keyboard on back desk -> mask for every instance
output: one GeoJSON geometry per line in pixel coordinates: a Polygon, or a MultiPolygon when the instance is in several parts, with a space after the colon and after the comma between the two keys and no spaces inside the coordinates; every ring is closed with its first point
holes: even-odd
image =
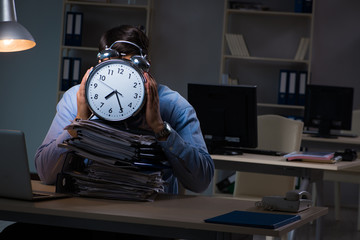
{"type": "Polygon", "coordinates": [[[268,150],[254,149],[242,149],[240,150],[244,153],[258,154],[262,155],[277,156],[282,156],[287,154],[288,153],[277,151],[268,150]]]}

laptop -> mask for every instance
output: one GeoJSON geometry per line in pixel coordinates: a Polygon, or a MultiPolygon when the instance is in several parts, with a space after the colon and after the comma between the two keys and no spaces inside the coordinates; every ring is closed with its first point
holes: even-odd
{"type": "Polygon", "coordinates": [[[32,201],[33,200],[44,200],[65,197],[68,195],[51,192],[42,192],[44,191],[34,192],[32,188],[29,167],[28,163],[27,152],[24,133],[22,131],[14,130],[0,130],[0,197],[12,198],[32,201]]]}

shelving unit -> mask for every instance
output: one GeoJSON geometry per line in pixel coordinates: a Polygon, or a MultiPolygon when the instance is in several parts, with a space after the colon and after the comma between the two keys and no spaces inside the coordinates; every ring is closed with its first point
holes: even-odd
{"type": "MultiPolygon", "coordinates": [[[[251,85],[257,85],[258,89],[257,93],[258,101],[258,115],[267,114],[276,114],[283,115],[302,116],[304,107],[297,105],[277,104],[278,96],[280,70],[303,71],[308,71],[307,83],[310,83],[311,71],[311,56],[312,48],[314,9],[315,1],[313,0],[313,8],[312,13],[300,13],[294,12],[294,1],[282,0],[263,0],[262,2],[270,8],[266,11],[258,10],[252,10],[230,9],[229,5],[230,0],[224,0],[223,40],[222,40],[220,73],[219,80],[220,84],[233,84],[231,81],[224,82],[224,73],[230,78],[238,80],[238,84],[251,85]],[[232,55],[226,39],[226,33],[237,34],[241,34],[245,40],[250,56],[242,56],[232,55]],[[302,37],[309,38],[309,49],[303,60],[294,59],[300,42],[302,37]]],[[[214,182],[218,182],[230,175],[234,171],[219,171],[215,171],[214,182]]],[[[219,196],[232,196],[232,194],[221,193],[214,183],[212,187],[213,193],[219,196]]],[[[248,2],[257,2],[249,0],[248,2]]]]}
{"type": "Polygon", "coordinates": [[[63,0],[63,13],[61,31],[59,62],[58,91],[57,99],[60,100],[64,92],[62,88],[63,66],[63,57],[80,58],[81,60],[80,75],[80,81],[87,69],[97,64],[96,56],[98,51],[98,42],[103,32],[114,27],[124,24],[126,24],[144,27],[147,35],[149,35],[152,4],[151,0],[90,0],[86,1],[80,0],[72,0],[74,1],[63,0]],[[66,12],[81,12],[83,15],[82,23],[81,46],[73,46],[65,45],[66,21],[66,12]]]}
{"type": "MultiPolygon", "coordinates": [[[[258,104],[259,114],[272,113],[284,115],[302,115],[303,107],[295,105],[283,105],[277,103],[279,83],[279,78],[280,70],[301,71],[308,71],[307,83],[310,83],[311,71],[311,57],[312,47],[314,11],[310,13],[300,13],[294,12],[294,1],[284,1],[265,0],[263,1],[270,9],[265,11],[259,10],[254,10],[230,9],[229,0],[225,0],[223,27],[223,34],[220,75],[219,83],[225,84],[230,84],[230,82],[224,82],[224,75],[230,78],[238,80],[238,84],[254,85],[258,85],[258,104]],[[250,56],[240,56],[232,55],[226,39],[226,33],[236,34],[240,34],[244,37],[250,56]],[[294,59],[299,45],[301,37],[309,38],[309,47],[304,59],[294,59]]],[[[313,0],[313,10],[316,2],[313,0]]]]}

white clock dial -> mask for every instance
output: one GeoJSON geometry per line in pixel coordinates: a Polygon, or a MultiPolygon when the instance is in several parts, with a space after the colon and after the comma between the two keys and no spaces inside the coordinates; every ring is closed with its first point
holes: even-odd
{"type": "Polygon", "coordinates": [[[122,121],[134,115],[141,110],[145,101],[145,93],[144,78],[141,72],[129,62],[122,60],[108,60],[96,66],[90,74],[86,84],[86,98],[89,106],[93,113],[100,118],[110,121],[122,121]]]}

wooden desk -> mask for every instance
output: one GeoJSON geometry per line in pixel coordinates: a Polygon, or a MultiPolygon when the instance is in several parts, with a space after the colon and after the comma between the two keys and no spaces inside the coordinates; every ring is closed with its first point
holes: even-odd
{"type": "MultiPolygon", "coordinates": [[[[325,170],[334,172],[360,166],[360,159],[349,162],[340,162],[333,164],[286,161],[284,157],[250,154],[243,153],[243,155],[237,155],[233,156],[227,155],[212,155],[216,169],[231,170],[272,174],[301,177],[302,179],[300,189],[307,190],[310,183],[312,182],[316,183],[316,201],[319,206],[323,206],[323,176],[325,170]]],[[[316,239],[321,239],[321,233],[322,223],[319,219],[317,222],[317,234],[316,239]]]]}
{"type": "MultiPolygon", "coordinates": [[[[360,169],[359,165],[356,166],[351,167],[344,169],[340,169],[340,171],[324,171],[324,180],[330,181],[334,181],[334,188],[335,218],[336,220],[340,220],[340,182],[354,183],[358,185],[358,195],[359,199],[358,204],[358,211],[357,228],[360,232],[360,169]]],[[[315,150],[328,151],[343,151],[347,148],[355,149],[359,156],[360,148],[360,136],[355,138],[343,137],[339,137],[335,139],[323,138],[312,137],[308,134],[304,134],[302,138],[302,146],[307,148],[311,151],[315,150]]]]}
{"type": "Polygon", "coordinates": [[[360,166],[360,159],[353,161],[344,161],[333,164],[304,162],[288,161],[284,158],[279,156],[272,156],[252,154],[248,154],[244,153],[243,155],[237,155],[233,156],[229,155],[212,155],[216,169],[231,170],[250,172],[265,173],[270,174],[291,176],[295,176],[303,178],[301,189],[306,190],[310,182],[315,182],[317,185],[317,200],[320,205],[322,204],[322,185],[323,175],[325,170],[332,171],[338,171],[360,166]]]}
{"type": "MultiPolygon", "coordinates": [[[[189,196],[163,195],[153,202],[137,202],[109,200],[86,198],[71,198],[38,202],[32,202],[0,198],[0,219],[4,220],[15,221],[88,229],[117,232],[142,234],[153,236],[194,239],[221,239],[229,237],[231,233],[251,235],[263,235],[279,237],[283,237],[290,231],[299,227],[328,213],[327,207],[313,207],[300,213],[301,220],[274,230],[206,223],[202,220],[235,210],[258,211],[254,206],[254,202],[231,199],[201,196],[189,196]]],[[[34,182],[34,187],[39,190],[43,189],[42,185],[34,182]]]]}
{"type": "MultiPolygon", "coordinates": [[[[211,155],[214,161],[216,169],[223,169],[243,171],[245,170],[239,167],[244,165],[246,167],[247,164],[255,165],[254,171],[263,165],[270,166],[277,166],[283,169],[301,168],[305,169],[324,170],[329,170],[336,171],[354,167],[360,166],[360,159],[355,161],[347,162],[345,161],[334,164],[312,163],[310,162],[288,161],[282,156],[270,156],[266,155],[250,154],[245,153],[242,155],[211,155]]],[[[294,176],[293,174],[289,173],[289,176],[294,176]]]]}
{"type": "Polygon", "coordinates": [[[302,138],[302,142],[301,146],[309,148],[310,150],[314,149],[325,150],[337,151],[338,150],[344,151],[344,149],[349,148],[356,149],[354,150],[360,151],[360,136],[356,137],[357,138],[347,137],[339,137],[334,139],[328,138],[313,137],[309,134],[303,134],[302,138]]]}
{"type": "MultiPolygon", "coordinates": [[[[270,174],[292,176],[302,177],[305,181],[303,181],[303,186],[300,187],[305,190],[310,182],[315,182],[319,185],[322,183],[324,170],[333,171],[338,171],[360,166],[360,158],[355,161],[347,162],[344,161],[333,164],[288,161],[284,158],[279,156],[272,156],[252,154],[248,154],[244,153],[243,155],[237,155],[233,156],[229,155],[212,155],[216,169],[231,170],[250,172],[265,173],[270,174]]],[[[322,191],[320,186],[319,186],[318,202],[321,204],[321,199],[322,191]]]]}

